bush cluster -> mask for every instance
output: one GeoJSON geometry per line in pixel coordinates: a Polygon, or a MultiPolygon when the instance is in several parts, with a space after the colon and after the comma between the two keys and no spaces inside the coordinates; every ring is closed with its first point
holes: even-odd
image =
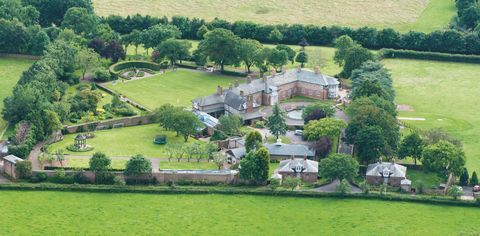
{"type": "Polygon", "coordinates": [[[233,31],[238,37],[255,39],[263,43],[272,43],[297,44],[304,39],[311,45],[332,45],[335,39],[343,35],[347,35],[365,47],[372,49],[389,48],[452,53],[475,54],[480,54],[480,39],[477,32],[463,32],[455,30],[439,30],[429,33],[411,31],[406,33],[401,33],[389,28],[385,29],[378,29],[370,27],[363,27],[355,29],[350,27],[305,25],[297,24],[268,25],[243,21],[238,21],[233,23],[219,19],[215,19],[209,22],[196,18],[190,19],[186,17],[179,16],[173,17],[170,21],[167,17],[159,18],[148,16],[135,15],[130,17],[110,16],[104,19],[112,29],[122,34],[126,34],[136,30],[144,30],[160,23],[174,25],[182,32],[182,38],[187,39],[202,39],[202,35],[197,34],[200,28],[204,25],[210,30],[221,28],[227,29],[233,31]],[[271,37],[272,32],[279,31],[281,37],[271,37]]]}
{"type": "Polygon", "coordinates": [[[451,62],[474,63],[480,63],[480,56],[474,55],[453,54],[445,53],[431,52],[427,52],[408,50],[385,49],[381,49],[377,55],[381,58],[397,58],[416,59],[427,60],[446,61],[451,62]]]}

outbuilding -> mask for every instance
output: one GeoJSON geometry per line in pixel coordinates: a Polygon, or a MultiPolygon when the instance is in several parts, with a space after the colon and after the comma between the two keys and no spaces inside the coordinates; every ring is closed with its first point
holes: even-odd
{"type": "Polygon", "coordinates": [[[310,160],[306,158],[292,158],[285,160],[281,161],[277,172],[283,180],[288,177],[300,178],[303,182],[314,183],[317,181],[318,171],[318,162],[316,161],[310,160]]]}
{"type": "Polygon", "coordinates": [[[10,155],[3,157],[3,168],[5,169],[2,171],[13,179],[15,179],[17,178],[16,167],[17,163],[24,161],[24,160],[13,155],[10,155]]]}

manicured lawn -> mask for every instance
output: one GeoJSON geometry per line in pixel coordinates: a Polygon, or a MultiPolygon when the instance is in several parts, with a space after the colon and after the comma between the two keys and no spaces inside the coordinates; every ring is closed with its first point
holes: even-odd
{"type": "Polygon", "coordinates": [[[399,117],[422,118],[427,119],[423,121],[404,121],[407,123],[421,129],[436,128],[441,128],[463,141],[467,159],[467,166],[470,173],[474,170],[480,172],[480,115],[479,117],[480,104],[478,97],[480,89],[480,81],[477,79],[480,74],[480,66],[475,64],[440,62],[419,60],[393,59],[389,59],[383,61],[387,68],[391,70],[397,95],[396,103],[401,104],[410,105],[415,110],[411,112],[400,112],[399,117]]]}
{"type": "Polygon", "coordinates": [[[7,203],[2,206],[2,212],[8,213],[9,217],[4,217],[0,223],[4,235],[29,235],[33,234],[52,235],[62,234],[77,235],[149,235],[153,234],[172,235],[347,235],[474,235],[478,219],[479,209],[447,206],[440,206],[398,202],[344,199],[275,197],[271,196],[224,195],[191,195],[187,194],[173,195],[89,193],[2,191],[0,195],[0,201],[7,203]]]}
{"type": "MultiPolygon", "coordinates": [[[[165,160],[161,160],[160,165],[160,169],[166,169],[189,170],[215,170],[219,168],[212,162],[197,162],[194,158],[190,163],[183,159],[180,163],[175,159],[173,159],[169,162],[165,160]]],[[[68,167],[81,168],[89,168],[89,158],[68,158],[68,167]]],[[[128,159],[112,159],[112,169],[125,169],[125,165],[128,159]]]]}
{"type": "Polygon", "coordinates": [[[411,180],[412,182],[412,187],[416,188],[420,180],[423,183],[425,188],[438,188],[440,183],[444,182],[437,174],[432,172],[428,172],[410,169],[407,169],[407,178],[411,180]]]}
{"type": "Polygon", "coordinates": [[[191,100],[201,96],[209,95],[216,92],[217,84],[226,87],[241,78],[191,70],[180,69],[175,71],[168,70],[167,73],[135,81],[119,82],[115,84],[109,83],[107,87],[114,90],[123,95],[151,109],[155,109],[163,104],[169,103],[173,105],[191,107],[191,100]]]}
{"type": "Polygon", "coordinates": [[[191,18],[196,17],[211,20],[216,17],[230,21],[245,20],[267,24],[292,24],[297,23],[302,24],[327,25],[342,25],[356,27],[367,26],[384,27],[391,27],[405,31],[413,29],[417,30],[430,31],[443,28],[447,26],[455,12],[454,1],[448,0],[431,0],[427,1],[419,0],[386,1],[374,0],[353,1],[343,0],[319,0],[315,1],[303,0],[296,1],[282,0],[259,1],[243,0],[210,0],[206,2],[202,0],[186,0],[182,1],[170,0],[93,0],[96,12],[103,16],[112,14],[125,16],[139,13],[144,15],[148,14],[161,17],[166,16],[170,17],[177,15],[187,16],[191,18]]]}
{"type": "MultiPolygon", "coordinates": [[[[94,151],[73,153],[66,150],[66,147],[72,144],[76,134],[72,134],[66,135],[63,141],[52,144],[49,148],[50,152],[59,149],[65,149],[67,154],[86,156],[90,156],[95,152],[103,152],[110,156],[130,157],[131,155],[142,154],[148,157],[166,157],[164,145],[157,145],[153,143],[154,137],[159,134],[166,134],[169,143],[175,143],[173,142],[184,144],[183,137],[176,137],[175,133],[166,131],[157,124],[152,124],[150,125],[145,125],[98,131],[95,132],[96,137],[92,139],[87,139],[87,144],[95,147],[94,151]]],[[[201,144],[202,142],[190,138],[188,143],[196,142],[201,144]]]]}
{"type": "MultiPolygon", "coordinates": [[[[67,158],[67,165],[68,167],[79,168],[89,168],[89,158],[67,158]]],[[[129,159],[112,159],[111,162],[111,168],[116,170],[125,169],[125,165],[128,160],[129,159]]]]}
{"type": "MultiPolygon", "coordinates": [[[[29,68],[32,63],[33,65],[34,60],[21,59],[0,57],[0,111],[2,110],[4,105],[3,100],[8,96],[12,94],[12,90],[15,85],[20,78],[22,72],[29,68]]],[[[0,114],[0,140],[2,137],[2,135],[7,126],[7,122],[2,119],[0,114]]]]}
{"type": "Polygon", "coordinates": [[[193,160],[190,162],[181,161],[183,162],[176,162],[178,161],[172,159],[170,162],[166,161],[161,161],[160,164],[160,169],[164,169],[164,170],[168,169],[185,170],[217,170],[218,168],[215,163],[211,162],[196,162],[196,160],[193,160]]]}

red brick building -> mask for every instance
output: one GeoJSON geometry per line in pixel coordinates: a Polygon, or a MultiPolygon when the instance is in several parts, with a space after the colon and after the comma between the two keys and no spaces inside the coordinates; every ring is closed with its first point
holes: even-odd
{"type": "Polygon", "coordinates": [[[333,99],[337,97],[339,87],[339,83],[337,79],[320,73],[318,68],[314,71],[299,68],[299,69],[286,70],[280,73],[274,73],[273,71],[271,76],[255,79],[247,78],[246,83],[242,84],[236,83],[225,89],[220,86],[217,87],[217,93],[196,99],[192,101],[193,109],[204,112],[217,117],[223,114],[233,114],[241,116],[246,123],[263,117],[260,111],[260,106],[269,106],[274,105],[283,100],[297,96],[301,96],[313,98],[321,100],[328,99],[333,99]]]}

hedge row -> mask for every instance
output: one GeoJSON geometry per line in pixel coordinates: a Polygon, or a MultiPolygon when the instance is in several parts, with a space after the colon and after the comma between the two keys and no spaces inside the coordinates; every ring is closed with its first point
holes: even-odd
{"type": "Polygon", "coordinates": [[[392,48],[425,51],[471,54],[480,54],[480,38],[477,32],[464,32],[452,29],[434,31],[429,33],[411,31],[403,33],[390,28],[384,29],[378,29],[370,27],[366,27],[355,28],[340,26],[328,26],[293,24],[286,24],[270,25],[245,21],[230,22],[222,19],[215,19],[208,22],[201,19],[176,16],[169,19],[165,17],[161,18],[149,16],[136,15],[127,17],[115,16],[110,16],[104,19],[104,20],[113,30],[122,34],[127,34],[135,30],[144,30],[156,24],[168,24],[176,26],[182,33],[182,39],[201,39],[197,33],[200,27],[204,25],[210,30],[221,28],[230,30],[236,35],[242,38],[248,38],[257,40],[263,43],[275,43],[290,44],[297,44],[305,38],[310,45],[329,46],[339,37],[343,35],[347,35],[365,47],[371,49],[392,48]],[[272,39],[271,34],[274,30],[278,30],[284,37],[272,39]]]}
{"type": "Polygon", "coordinates": [[[222,186],[199,187],[191,186],[186,187],[156,186],[122,186],[100,185],[63,185],[47,183],[33,184],[19,183],[21,184],[14,184],[0,185],[0,190],[31,191],[57,191],[80,192],[115,193],[132,193],[155,194],[238,194],[266,196],[298,197],[321,198],[361,199],[403,202],[422,203],[427,204],[472,207],[480,208],[480,201],[468,201],[454,200],[450,198],[439,196],[406,195],[394,194],[381,195],[377,193],[363,194],[350,194],[328,193],[322,193],[310,191],[291,191],[281,190],[275,191],[257,188],[228,187],[222,186]]]}
{"type": "Polygon", "coordinates": [[[474,63],[480,63],[480,56],[476,55],[453,54],[443,53],[431,52],[427,52],[407,50],[383,49],[376,54],[381,58],[399,58],[414,59],[427,60],[446,61],[451,62],[474,63]]]}
{"type": "Polygon", "coordinates": [[[119,72],[126,69],[132,69],[136,68],[137,69],[141,69],[143,68],[155,71],[159,71],[162,69],[160,65],[155,63],[144,61],[124,61],[126,62],[122,62],[112,65],[109,70],[113,73],[118,75],[119,72]]]}

